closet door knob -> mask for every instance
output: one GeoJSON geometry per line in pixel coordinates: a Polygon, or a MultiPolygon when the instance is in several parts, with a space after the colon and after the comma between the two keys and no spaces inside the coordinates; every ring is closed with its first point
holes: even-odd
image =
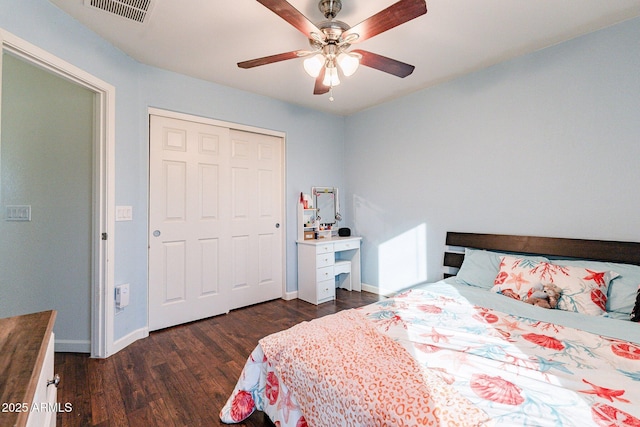
{"type": "Polygon", "coordinates": [[[281,227],[280,226],[280,223],[276,223],[275,226],[277,228],[281,227]]]}

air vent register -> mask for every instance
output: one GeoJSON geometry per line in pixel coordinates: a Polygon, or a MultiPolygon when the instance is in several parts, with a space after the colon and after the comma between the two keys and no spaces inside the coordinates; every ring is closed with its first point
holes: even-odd
{"type": "Polygon", "coordinates": [[[152,1],[150,0],[85,0],[85,5],[105,11],[139,23],[144,23],[145,19],[149,12],[152,1]]]}

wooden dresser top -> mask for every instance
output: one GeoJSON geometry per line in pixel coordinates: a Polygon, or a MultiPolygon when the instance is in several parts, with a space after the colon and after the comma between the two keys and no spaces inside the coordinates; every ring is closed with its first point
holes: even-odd
{"type": "MultiPolygon", "coordinates": [[[[25,403],[31,406],[47,348],[50,340],[57,311],[50,310],[42,312],[0,319],[0,404],[17,403],[21,404],[25,403]]],[[[1,412],[0,417],[0,425],[6,426],[23,425],[29,412],[1,412]]]]}

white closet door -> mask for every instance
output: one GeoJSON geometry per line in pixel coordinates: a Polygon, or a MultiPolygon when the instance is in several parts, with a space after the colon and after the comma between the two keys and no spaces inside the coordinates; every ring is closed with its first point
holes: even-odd
{"type": "Polygon", "coordinates": [[[282,180],[282,138],[241,131],[231,130],[231,156],[230,160],[231,172],[231,260],[232,288],[231,309],[281,297],[283,278],[283,253],[282,200],[281,184],[282,180]]]}
{"type": "MultiPolygon", "coordinates": [[[[236,132],[224,127],[152,115],[150,119],[149,304],[149,329],[154,330],[220,314],[244,304],[243,292],[233,292],[250,288],[257,289],[250,304],[280,297],[282,293],[282,256],[271,256],[270,265],[262,265],[265,260],[254,246],[265,238],[253,205],[255,199],[282,200],[281,180],[276,186],[263,187],[259,181],[264,177],[258,155],[254,155],[252,150],[261,150],[257,142],[242,144],[233,142],[230,136],[236,132]],[[263,270],[280,272],[279,276],[271,273],[271,292],[257,292],[260,278],[265,276],[263,270]],[[244,163],[234,168],[235,158],[243,158],[244,163]],[[264,189],[276,193],[263,196],[257,192],[264,189]],[[243,223],[242,233],[236,231],[236,223],[243,223]]],[[[273,227],[279,247],[270,248],[275,252],[282,254],[282,229],[273,227]]],[[[282,147],[282,138],[266,137],[276,147],[282,147]]],[[[280,222],[280,207],[274,212],[280,222]]],[[[277,162],[281,168],[280,153],[277,162]]]]}

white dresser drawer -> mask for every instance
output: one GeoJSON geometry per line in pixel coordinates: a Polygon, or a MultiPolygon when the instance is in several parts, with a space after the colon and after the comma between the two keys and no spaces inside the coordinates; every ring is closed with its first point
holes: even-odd
{"type": "Polygon", "coordinates": [[[334,280],[334,272],[333,265],[326,267],[318,268],[316,274],[316,281],[319,282],[329,280],[329,279],[334,280]]]}
{"type": "Polygon", "coordinates": [[[336,285],[343,289],[361,291],[360,264],[360,250],[361,242],[359,237],[341,238],[325,239],[312,241],[302,240],[297,241],[298,265],[297,277],[298,281],[298,298],[316,305],[336,299],[336,285]]]}
{"type": "Polygon", "coordinates": [[[325,267],[329,266],[334,265],[335,259],[334,254],[332,251],[331,253],[327,253],[321,254],[316,255],[316,267],[319,268],[325,267]]]}
{"type": "Polygon", "coordinates": [[[47,349],[38,381],[32,404],[32,409],[29,414],[26,425],[28,427],[53,427],[56,425],[57,399],[57,385],[53,384],[49,385],[49,381],[53,381],[54,375],[54,346],[55,338],[52,332],[47,349]]]}
{"type": "Polygon", "coordinates": [[[332,277],[332,279],[322,281],[317,283],[317,297],[318,301],[330,300],[335,298],[335,281],[332,277]]]}
{"type": "Polygon", "coordinates": [[[336,252],[350,250],[354,249],[358,249],[360,245],[360,241],[358,240],[350,240],[348,241],[335,242],[334,245],[334,251],[336,252]]]}
{"type": "Polygon", "coordinates": [[[331,253],[335,252],[334,251],[334,244],[332,243],[324,243],[316,246],[316,254],[331,253]]]}

